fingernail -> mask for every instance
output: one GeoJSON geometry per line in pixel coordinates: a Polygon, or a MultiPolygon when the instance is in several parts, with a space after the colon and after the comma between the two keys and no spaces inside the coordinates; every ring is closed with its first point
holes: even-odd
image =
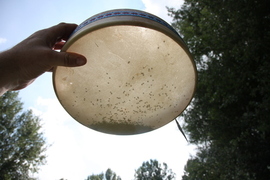
{"type": "Polygon", "coordinates": [[[79,66],[86,64],[86,59],[83,57],[78,57],[76,60],[76,64],[79,66]]]}

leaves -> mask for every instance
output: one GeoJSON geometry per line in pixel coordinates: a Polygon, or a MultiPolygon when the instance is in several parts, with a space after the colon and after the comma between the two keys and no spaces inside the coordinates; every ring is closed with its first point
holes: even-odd
{"type": "Polygon", "coordinates": [[[164,163],[160,164],[157,160],[152,160],[144,162],[143,163],[136,171],[135,169],[135,180],[171,180],[175,179],[175,173],[173,173],[171,169],[168,169],[168,167],[166,163],[164,163]]]}
{"type": "Polygon", "coordinates": [[[270,12],[267,7],[270,5],[270,1],[264,0],[259,1],[247,0],[234,1],[232,0],[221,1],[199,0],[186,0],[183,6],[178,10],[171,8],[167,9],[174,19],[173,25],[183,36],[186,42],[193,54],[198,68],[198,82],[197,91],[191,105],[183,114],[185,121],[184,129],[187,133],[191,143],[197,144],[198,148],[198,154],[189,160],[186,167],[186,174],[182,179],[194,179],[198,178],[205,179],[270,179],[270,174],[269,165],[270,159],[269,153],[270,145],[270,128],[269,95],[270,83],[269,79],[270,57],[270,12]],[[208,168],[213,168],[214,172],[208,173],[208,168]]]}
{"type": "Polygon", "coordinates": [[[88,176],[86,180],[121,180],[121,177],[119,176],[109,168],[109,169],[106,170],[105,175],[104,173],[96,174],[97,175],[93,174],[89,176],[88,176]]]}
{"type": "Polygon", "coordinates": [[[0,99],[0,166],[0,179],[30,179],[29,174],[31,172],[37,172],[39,165],[45,164],[45,157],[44,153],[46,149],[45,144],[45,140],[42,133],[40,131],[41,126],[39,125],[40,119],[33,115],[32,111],[29,110],[25,112],[22,111],[22,103],[17,99],[18,93],[12,92],[6,92],[0,99]]]}

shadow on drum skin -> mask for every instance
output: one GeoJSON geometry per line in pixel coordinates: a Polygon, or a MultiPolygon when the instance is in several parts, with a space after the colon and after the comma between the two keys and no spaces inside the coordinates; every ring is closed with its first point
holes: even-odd
{"type": "Polygon", "coordinates": [[[117,135],[129,135],[140,134],[148,132],[154,130],[154,128],[146,126],[141,125],[137,125],[125,123],[114,123],[103,121],[104,122],[96,123],[89,125],[89,128],[93,129],[100,132],[117,135]]]}

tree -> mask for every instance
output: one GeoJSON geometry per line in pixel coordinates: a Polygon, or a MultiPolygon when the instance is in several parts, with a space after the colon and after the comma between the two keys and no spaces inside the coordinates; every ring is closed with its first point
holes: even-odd
{"type": "Polygon", "coordinates": [[[94,174],[93,174],[89,176],[88,176],[86,180],[104,180],[104,175],[105,174],[101,173],[96,175],[94,174]]]}
{"type": "Polygon", "coordinates": [[[135,180],[171,180],[175,179],[175,173],[173,173],[171,169],[168,169],[168,167],[166,163],[164,163],[160,164],[157,160],[152,160],[145,162],[143,162],[142,166],[135,170],[135,180]]]}
{"type": "Polygon", "coordinates": [[[43,137],[43,133],[40,132],[40,119],[33,115],[32,111],[30,110],[23,112],[22,103],[18,99],[18,92],[6,92],[0,99],[0,166],[0,179],[6,180],[10,180],[14,179],[19,180],[31,179],[30,174],[38,171],[38,166],[45,163],[45,158],[44,152],[46,149],[45,144],[45,140],[43,137]]]}
{"type": "Polygon", "coordinates": [[[106,173],[105,174],[106,180],[121,180],[121,178],[120,177],[116,175],[117,174],[110,169],[107,169],[106,173]]]}
{"type": "Polygon", "coordinates": [[[113,172],[110,168],[106,170],[105,175],[104,173],[96,174],[98,175],[93,174],[89,176],[88,176],[86,180],[121,180],[120,176],[117,176],[115,172],[113,172]]]}
{"type": "Polygon", "coordinates": [[[180,32],[194,56],[198,70],[198,83],[196,93],[190,107],[183,114],[185,121],[184,128],[189,137],[190,142],[198,145],[198,154],[190,159],[186,166],[184,179],[270,179],[270,114],[269,110],[270,106],[270,97],[269,93],[270,85],[269,77],[270,61],[270,10],[269,12],[270,0],[264,0],[257,1],[251,0],[241,0],[237,1],[229,0],[220,1],[206,0],[185,0],[184,5],[178,10],[171,8],[168,9],[170,14],[174,19],[173,26],[180,32]],[[201,174],[196,170],[200,169],[201,174]]]}

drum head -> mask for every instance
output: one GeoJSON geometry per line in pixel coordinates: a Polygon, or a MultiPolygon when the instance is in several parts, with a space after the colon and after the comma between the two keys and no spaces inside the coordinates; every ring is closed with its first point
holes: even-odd
{"type": "Polygon", "coordinates": [[[133,19],[130,24],[118,22],[111,24],[106,22],[103,26],[96,28],[86,28],[81,32],[77,33],[70,43],[67,43],[63,50],[69,52],[73,52],[84,55],[88,60],[87,65],[80,67],[57,67],[53,74],[54,87],[58,98],[62,105],[71,116],[82,124],[92,129],[105,133],[127,135],[147,132],[158,128],[177,118],[190,102],[193,96],[196,83],[196,69],[193,61],[183,42],[177,34],[166,27],[164,32],[164,26],[154,28],[146,26],[137,25],[133,19]]]}

